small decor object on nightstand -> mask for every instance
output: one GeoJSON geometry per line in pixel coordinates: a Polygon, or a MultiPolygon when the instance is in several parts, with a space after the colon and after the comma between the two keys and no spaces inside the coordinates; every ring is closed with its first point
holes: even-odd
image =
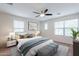
{"type": "Polygon", "coordinates": [[[13,46],[17,44],[17,40],[15,38],[15,33],[11,32],[13,33],[10,33],[7,41],[7,47],[13,46]]]}

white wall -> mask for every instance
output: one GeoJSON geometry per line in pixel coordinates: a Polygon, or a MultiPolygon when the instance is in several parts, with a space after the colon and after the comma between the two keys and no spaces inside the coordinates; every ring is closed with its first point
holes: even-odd
{"type": "Polygon", "coordinates": [[[41,25],[40,31],[41,29],[41,35],[47,37],[56,41],[70,44],[73,44],[73,41],[71,37],[63,36],[58,36],[54,34],[54,22],[59,21],[66,20],[77,19],[75,18],[79,19],[79,14],[77,13],[78,14],[74,14],[70,15],[57,18],[47,20],[47,21],[40,22],[40,27],[41,25]],[[47,23],[48,23],[48,30],[44,30],[44,24],[47,23]]]}
{"type": "Polygon", "coordinates": [[[3,13],[0,13],[0,43],[1,47],[3,43],[4,44],[6,39],[5,38],[6,35],[8,35],[8,33],[12,30],[11,27],[12,29],[11,25],[12,27],[11,23],[11,19],[12,19],[10,15],[7,15],[3,13]]]}
{"type": "Polygon", "coordinates": [[[0,43],[1,47],[3,43],[4,44],[6,41],[6,36],[11,32],[13,32],[13,21],[16,20],[20,20],[24,21],[25,25],[25,30],[24,28],[25,32],[25,33],[32,32],[28,30],[28,22],[34,22],[38,24],[38,30],[40,30],[40,22],[32,19],[26,18],[21,17],[17,16],[10,15],[6,13],[0,12],[0,43]]]}

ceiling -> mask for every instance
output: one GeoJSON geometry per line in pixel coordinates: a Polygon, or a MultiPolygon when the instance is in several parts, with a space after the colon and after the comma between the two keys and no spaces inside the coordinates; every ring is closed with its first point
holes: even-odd
{"type": "Polygon", "coordinates": [[[49,19],[58,17],[67,15],[79,12],[79,4],[75,3],[74,4],[72,3],[14,3],[13,5],[9,5],[5,3],[4,4],[0,3],[0,10],[1,12],[5,12],[13,15],[24,17],[38,20],[43,21],[44,20],[48,20],[49,19]],[[46,13],[51,13],[54,15],[50,16],[38,17],[34,17],[38,14],[32,13],[35,11],[40,12],[42,10],[46,10],[44,9],[48,9],[48,12],[46,13]]]}

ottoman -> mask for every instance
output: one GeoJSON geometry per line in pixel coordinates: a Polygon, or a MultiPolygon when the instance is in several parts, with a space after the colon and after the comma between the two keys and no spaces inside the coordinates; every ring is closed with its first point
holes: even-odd
{"type": "Polygon", "coordinates": [[[55,43],[51,43],[39,49],[36,55],[39,56],[51,56],[55,55],[56,51],[57,53],[58,45],[55,43]]]}

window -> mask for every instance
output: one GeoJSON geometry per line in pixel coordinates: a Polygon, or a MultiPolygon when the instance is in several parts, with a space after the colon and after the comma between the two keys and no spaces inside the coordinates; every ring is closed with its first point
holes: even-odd
{"type": "Polygon", "coordinates": [[[70,28],[75,28],[73,29],[78,30],[78,20],[76,19],[72,20],[69,20],[65,21],[65,35],[67,36],[71,36],[71,32],[70,28]]]}
{"type": "Polygon", "coordinates": [[[72,19],[74,20],[69,20],[63,21],[55,22],[55,35],[60,35],[71,36],[71,32],[70,28],[75,28],[73,29],[78,30],[78,19],[72,19]]]}
{"type": "Polygon", "coordinates": [[[63,35],[63,31],[64,25],[63,26],[64,22],[65,21],[59,21],[61,22],[56,22],[55,25],[55,34],[58,35],[63,35]]]}
{"type": "Polygon", "coordinates": [[[14,20],[14,32],[24,32],[24,21],[22,21],[14,20]]]}
{"type": "Polygon", "coordinates": [[[48,24],[46,22],[44,26],[45,30],[49,29],[48,28],[48,24]]]}

